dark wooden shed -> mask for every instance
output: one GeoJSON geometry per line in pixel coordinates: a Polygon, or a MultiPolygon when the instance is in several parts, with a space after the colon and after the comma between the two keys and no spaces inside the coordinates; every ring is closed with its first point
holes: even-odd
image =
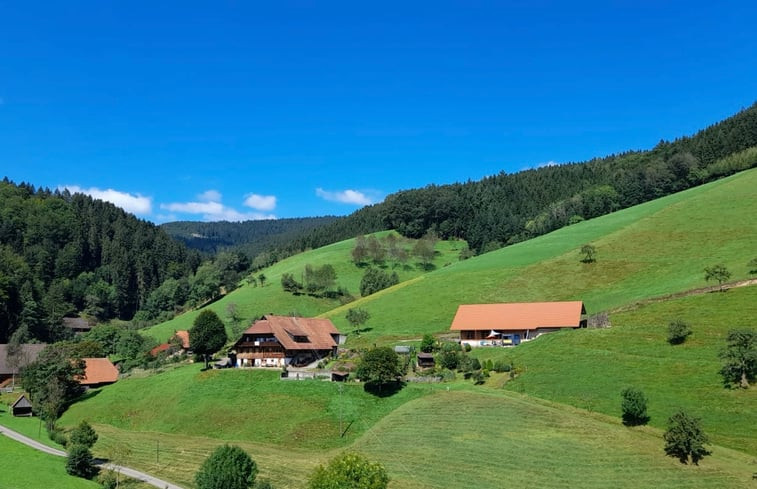
{"type": "Polygon", "coordinates": [[[417,356],[417,364],[419,368],[433,368],[435,365],[435,360],[433,354],[429,353],[419,353],[417,356]]]}
{"type": "Polygon", "coordinates": [[[32,404],[25,395],[21,395],[11,406],[11,411],[13,416],[32,416],[32,404]]]}

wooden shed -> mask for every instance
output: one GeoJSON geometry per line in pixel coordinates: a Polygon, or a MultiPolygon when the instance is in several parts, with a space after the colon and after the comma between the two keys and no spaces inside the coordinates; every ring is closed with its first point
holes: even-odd
{"type": "Polygon", "coordinates": [[[419,368],[431,368],[435,367],[435,361],[434,357],[432,353],[418,353],[417,358],[417,364],[419,368]]]}
{"type": "Polygon", "coordinates": [[[13,416],[25,416],[29,417],[32,416],[32,405],[28,398],[24,395],[21,395],[11,406],[11,411],[13,416]]]}

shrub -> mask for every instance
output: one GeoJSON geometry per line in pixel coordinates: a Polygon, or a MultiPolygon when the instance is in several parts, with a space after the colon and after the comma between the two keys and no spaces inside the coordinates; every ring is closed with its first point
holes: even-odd
{"type": "Polygon", "coordinates": [[[252,485],[258,472],[257,465],[244,450],[237,446],[224,445],[217,448],[203,463],[195,477],[196,489],[249,489],[252,485]]]}
{"type": "Polygon", "coordinates": [[[627,426],[645,425],[650,419],[647,413],[647,399],[641,390],[631,387],[625,389],[621,392],[622,398],[621,404],[623,424],[627,426]]]}
{"type": "Polygon", "coordinates": [[[385,468],[381,464],[370,461],[358,454],[352,453],[345,453],[330,461],[327,466],[318,466],[310,477],[308,484],[308,489],[385,489],[390,481],[385,468]]]}
{"type": "Polygon", "coordinates": [[[491,369],[493,370],[500,373],[504,372],[508,372],[511,370],[512,366],[510,363],[504,360],[497,360],[494,364],[493,368],[491,369]]]}
{"type": "Polygon", "coordinates": [[[669,323],[668,328],[668,336],[667,341],[672,345],[676,345],[681,344],[685,342],[688,336],[692,335],[692,331],[689,325],[685,322],[679,319],[680,320],[675,320],[669,323]]]}
{"type": "Polygon", "coordinates": [[[82,445],[90,449],[96,443],[98,436],[96,432],[86,420],[82,420],[70,433],[70,442],[75,445],[82,445]]]}

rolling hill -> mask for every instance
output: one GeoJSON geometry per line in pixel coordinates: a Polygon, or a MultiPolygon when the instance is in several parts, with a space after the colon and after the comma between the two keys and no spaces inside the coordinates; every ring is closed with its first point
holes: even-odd
{"type": "MultiPolygon", "coordinates": [[[[357,385],[338,386],[314,381],[294,383],[276,381],[276,372],[238,370],[200,373],[199,366],[185,366],[143,378],[127,378],[76,403],[60,420],[67,426],[89,418],[103,436],[97,450],[124,443],[132,448],[134,465],[191,487],[191,475],[214,445],[230,440],[246,448],[277,487],[300,487],[311,468],[346,448],[363,452],[389,467],[392,489],[446,487],[641,487],[750,487],[757,446],[756,390],[724,390],[717,373],[717,355],[726,331],[733,327],[752,327],[757,311],[757,287],[742,287],[719,293],[703,293],[642,304],[636,302],[703,287],[703,267],[722,261],[738,279],[748,278],[746,263],[754,257],[757,223],[749,218],[757,209],[757,170],[751,170],[706,185],[550,233],[542,237],[461,262],[446,260],[436,271],[406,277],[402,284],[350,304],[370,310],[372,330],[347,342],[354,346],[418,339],[424,332],[445,333],[457,304],[465,302],[583,299],[591,312],[610,311],[612,328],[558,332],[512,349],[476,350],[479,358],[511,358],[522,373],[514,380],[496,373],[482,387],[460,380],[438,385],[410,384],[393,398],[371,398],[357,385]],[[713,443],[713,454],[696,467],[684,466],[662,454],[661,430],[668,416],[681,406],[700,418],[713,443]],[[651,426],[630,429],[620,425],[620,389],[630,385],[642,388],[650,399],[651,426]],[[665,328],[671,319],[689,320],[695,332],[685,344],[673,347],[665,343],[665,328]],[[597,263],[581,264],[578,248],[589,241],[598,248],[597,263]],[[350,426],[345,437],[339,437],[339,424],[350,426]],[[156,444],[162,447],[161,461],[156,463],[156,444]]],[[[224,298],[250,310],[287,299],[274,278],[308,264],[334,263],[347,277],[349,265],[339,264],[353,246],[347,241],[289,259],[265,271],[272,283],[264,288],[244,287],[224,298]]],[[[329,305],[300,296],[295,303],[279,303],[330,316],[343,327],[344,307],[328,310],[329,305]]],[[[462,243],[450,242],[446,254],[453,257],[462,243]]]]}

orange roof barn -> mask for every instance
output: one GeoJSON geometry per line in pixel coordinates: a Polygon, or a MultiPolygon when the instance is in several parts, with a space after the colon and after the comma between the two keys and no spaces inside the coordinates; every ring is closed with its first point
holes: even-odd
{"type": "Polygon", "coordinates": [[[104,385],[113,383],[117,381],[119,373],[116,367],[106,358],[83,358],[85,365],[84,375],[78,380],[82,385],[92,387],[104,385]]]}

